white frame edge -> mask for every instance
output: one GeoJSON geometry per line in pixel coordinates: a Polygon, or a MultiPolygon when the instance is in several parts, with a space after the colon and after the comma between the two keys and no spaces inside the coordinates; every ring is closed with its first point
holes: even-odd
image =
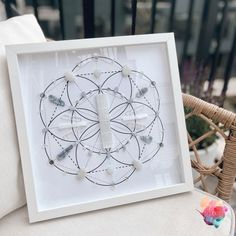
{"type": "Polygon", "coordinates": [[[174,37],[174,33],[163,33],[165,34],[160,34],[128,36],[105,38],[74,40],[54,42],[40,43],[21,45],[11,45],[6,47],[7,56],[13,101],[14,110],[16,121],[22,164],[28,208],[30,222],[34,222],[69,215],[116,206],[149,199],[176,194],[193,190],[192,172],[191,171],[190,158],[188,149],[187,136],[185,124],[182,98],[179,75],[176,51],[174,37]],[[182,171],[183,183],[163,188],[122,196],[91,202],[52,209],[45,211],[39,211],[37,206],[35,188],[33,180],[33,175],[30,154],[30,149],[27,135],[25,117],[23,110],[22,93],[21,95],[20,84],[18,58],[19,54],[35,53],[59,51],[67,50],[119,46],[124,46],[142,44],[149,44],[151,43],[166,43],[170,73],[173,91],[178,127],[178,131],[181,155],[182,171]]]}

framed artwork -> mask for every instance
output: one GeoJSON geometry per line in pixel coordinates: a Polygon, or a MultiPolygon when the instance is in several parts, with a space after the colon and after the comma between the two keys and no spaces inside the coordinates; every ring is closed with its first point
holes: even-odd
{"type": "Polygon", "coordinates": [[[22,45],[7,46],[7,55],[21,157],[30,222],[38,221],[155,198],[189,191],[193,188],[190,163],[176,52],[174,37],[172,33],[78,40],[22,45]]]}

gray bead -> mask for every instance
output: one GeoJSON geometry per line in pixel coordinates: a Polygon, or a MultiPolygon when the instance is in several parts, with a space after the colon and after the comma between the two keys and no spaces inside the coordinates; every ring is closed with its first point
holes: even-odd
{"type": "Polygon", "coordinates": [[[156,82],[155,81],[151,81],[151,85],[155,87],[156,86],[156,82]]]}
{"type": "Polygon", "coordinates": [[[142,141],[147,144],[150,144],[151,143],[153,139],[152,136],[140,136],[141,141],[142,141]]]}
{"type": "Polygon", "coordinates": [[[57,97],[53,95],[49,95],[48,99],[49,99],[50,102],[56,105],[64,107],[65,106],[65,102],[60,98],[57,98],[57,97]]]}
{"type": "Polygon", "coordinates": [[[148,91],[148,88],[147,87],[143,87],[145,88],[141,88],[136,94],[136,97],[139,98],[140,98],[145,95],[148,91]]]}
{"type": "Polygon", "coordinates": [[[41,93],[40,96],[40,98],[44,98],[46,96],[45,93],[41,93]]]}
{"type": "Polygon", "coordinates": [[[50,165],[53,165],[54,163],[53,159],[52,161],[51,159],[49,162],[50,165]]]}
{"type": "Polygon", "coordinates": [[[59,153],[56,157],[58,161],[59,161],[63,160],[66,156],[66,154],[67,156],[69,152],[73,149],[73,145],[71,145],[69,146],[59,153]]]}
{"type": "Polygon", "coordinates": [[[159,146],[162,147],[165,145],[162,143],[160,143],[159,146]]]}

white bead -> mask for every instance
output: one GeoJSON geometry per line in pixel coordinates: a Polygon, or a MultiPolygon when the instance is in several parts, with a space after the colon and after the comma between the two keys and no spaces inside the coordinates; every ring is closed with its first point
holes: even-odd
{"type": "Polygon", "coordinates": [[[112,175],[114,171],[114,168],[113,167],[109,167],[106,169],[106,173],[109,175],[112,175]]]}
{"type": "Polygon", "coordinates": [[[81,97],[84,98],[87,96],[86,92],[84,90],[81,94],[81,97]]]}
{"type": "Polygon", "coordinates": [[[73,82],[75,79],[75,77],[73,73],[68,71],[69,72],[67,72],[64,74],[65,78],[66,81],[73,82]]]}
{"type": "Polygon", "coordinates": [[[44,127],[42,130],[42,133],[45,133],[49,131],[49,128],[48,127],[44,127]]]}
{"type": "Polygon", "coordinates": [[[94,70],[93,74],[96,79],[99,79],[101,75],[101,71],[97,69],[95,70],[94,70]]]}
{"type": "Polygon", "coordinates": [[[95,52],[93,56],[96,61],[98,60],[99,55],[96,53],[95,52]]]}
{"type": "Polygon", "coordinates": [[[111,184],[111,187],[110,187],[113,192],[115,189],[115,183],[113,181],[111,184]]]}
{"type": "Polygon", "coordinates": [[[74,142],[74,146],[79,145],[80,144],[80,140],[78,140],[74,142]]]}
{"type": "Polygon", "coordinates": [[[114,89],[114,93],[117,93],[119,89],[120,88],[116,87],[114,89]]]}
{"type": "Polygon", "coordinates": [[[77,173],[77,176],[79,180],[81,180],[85,178],[87,173],[84,169],[79,169],[77,173]]]}
{"type": "Polygon", "coordinates": [[[131,70],[128,66],[124,66],[122,69],[122,75],[125,77],[129,76],[131,74],[131,70]]]}
{"type": "Polygon", "coordinates": [[[142,169],[143,165],[142,167],[142,162],[138,160],[133,160],[132,165],[133,163],[134,168],[138,171],[142,169]]]}
{"type": "Polygon", "coordinates": [[[108,150],[107,153],[106,152],[107,155],[108,160],[111,156],[110,152],[108,150]]]}
{"type": "Polygon", "coordinates": [[[74,111],[78,108],[75,108],[77,107],[71,106],[70,105],[69,110],[74,111]]]}

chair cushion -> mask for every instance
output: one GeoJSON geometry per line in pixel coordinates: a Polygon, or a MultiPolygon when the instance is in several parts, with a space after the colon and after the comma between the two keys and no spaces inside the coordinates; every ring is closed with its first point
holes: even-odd
{"type": "MultiPolygon", "coordinates": [[[[193,192],[176,195],[122,206],[61,218],[51,220],[32,224],[29,224],[26,206],[20,209],[3,218],[0,222],[0,236],[50,236],[54,235],[61,236],[83,235],[90,236],[124,236],[128,235],[143,236],[166,236],[226,236],[233,235],[234,221],[234,215],[230,206],[227,204],[229,211],[218,229],[213,226],[206,225],[201,215],[197,210],[200,206],[200,201],[207,194],[195,189],[193,192]]],[[[211,195],[210,198],[216,198],[211,195]]]]}
{"type": "Polygon", "coordinates": [[[0,126],[0,187],[0,218],[3,216],[25,204],[25,198],[20,161],[14,116],[12,105],[10,88],[5,51],[5,45],[12,44],[27,43],[42,42],[46,41],[41,29],[33,15],[24,15],[26,16],[15,17],[6,21],[0,22],[0,109],[0,115],[1,119],[0,126]]]}

